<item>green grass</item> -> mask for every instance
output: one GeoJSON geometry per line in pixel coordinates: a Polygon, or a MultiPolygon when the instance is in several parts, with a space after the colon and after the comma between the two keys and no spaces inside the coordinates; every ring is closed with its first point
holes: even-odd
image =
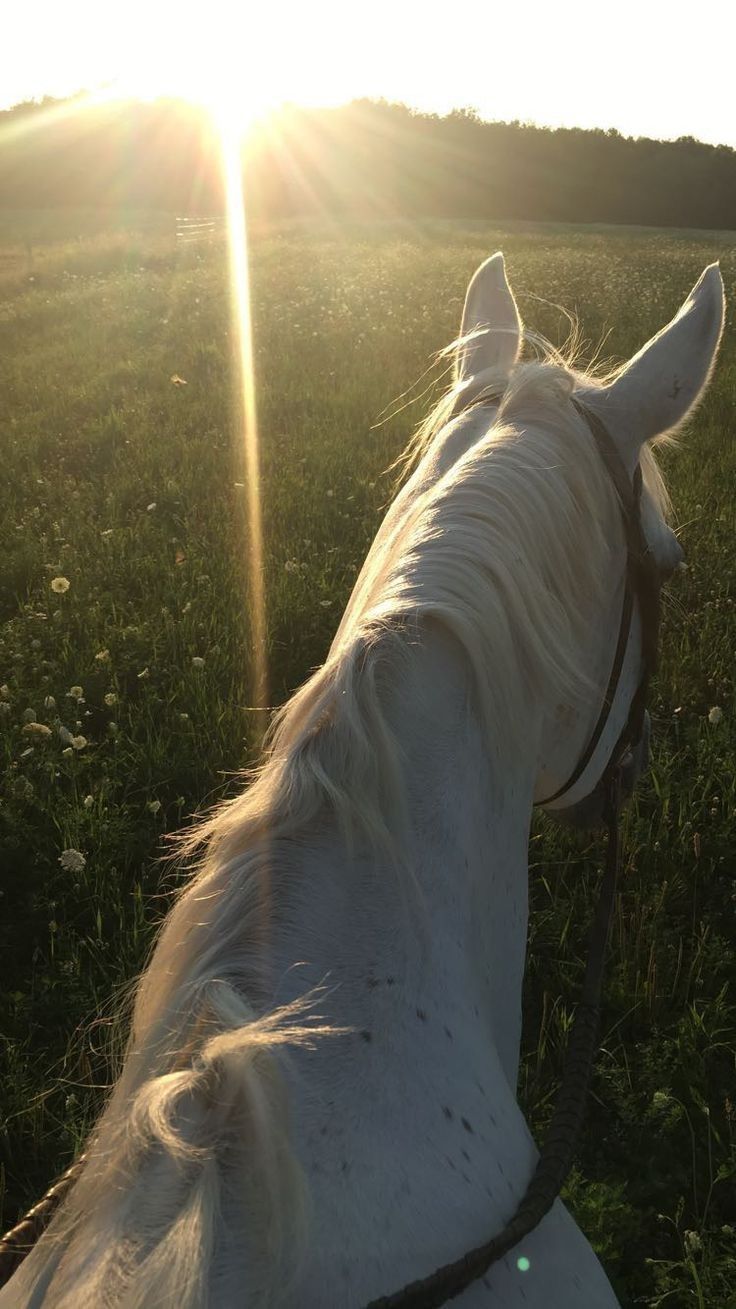
{"type": "MultiPolygon", "coordinates": [[[[2,442],[0,607],[1,945],[0,1192],[6,1226],[35,1199],[78,1149],[111,1072],[106,1059],[116,1002],[143,961],[173,883],[157,862],[165,836],[200,807],[238,787],[233,772],[255,757],[258,742],[252,709],[243,453],[233,436],[229,304],[223,251],[219,246],[175,248],[173,219],[101,231],[68,215],[29,218],[30,249],[17,215],[0,218],[0,438],[2,442]],[[58,856],[68,846],[85,852],[83,872],[64,872],[58,856]],[[52,731],[43,741],[23,731],[26,709],[52,731]],[[88,744],[70,753],[58,736],[59,723],[88,744]],[[56,575],[70,580],[65,595],[50,590],[56,575]]],[[[623,1305],[736,1307],[734,892],[734,551],[736,464],[731,426],[736,370],[733,330],[728,328],[714,385],[679,451],[663,457],[690,566],[672,587],[665,615],[662,666],[654,689],[655,761],[626,820],[626,858],[609,955],[603,1034],[585,1136],[565,1197],[602,1256],[623,1305]]],[[[527,322],[558,341],[566,328],[556,302],[578,312],[592,347],[609,331],[604,353],[627,357],[676,310],[705,263],[720,256],[731,305],[736,293],[736,252],[733,235],[436,223],[316,230],[296,227],[256,239],[252,253],[258,400],[262,445],[270,697],[276,705],[322,660],[393,485],[383,471],[402,447],[437,387],[419,400],[429,356],[456,334],[466,281],[480,259],[501,245],[527,322]],[[396,397],[415,382],[413,403],[376,427],[396,397]]],[[[585,925],[595,894],[600,848],[539,819],[530,845],[532,906],[520,1098],[539,1136],[548,1120],[584,966],[585,925]]]]}

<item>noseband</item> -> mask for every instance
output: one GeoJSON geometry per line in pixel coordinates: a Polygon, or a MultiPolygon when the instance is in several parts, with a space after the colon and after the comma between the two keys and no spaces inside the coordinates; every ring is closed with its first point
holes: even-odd
{"type": "MultiPolygon", "coordinates": [[[[582,1121],[598,1040],[602,969],[620,859],[619,824],[622,761],[628,750],[635,748],[642,738],[648,684],[656,667],[660,608],[660,576],[646,541],[641,520],[642,473],[638,463],[632,481],[603,422],[579,400],[571,401],[589,428],[618,497],[625,529],[627,560],[622,614],[613,664],[599,717],[587,746],[568,780],[551,796],[537,803],[544,805],[561,798],[582,776],[602,735],[614,703],[629,640],[634,603],[638,599],[642,636],[643,671],[624,727],[598,784],[604,790],[604,818],[607,830],[606,869],[592,926],[586,976],[569,1041],[561,1088],[537,1168],[513,1218],[497,1236],[425,1278],[410,1284],[392,1295],[372,1300],[366,1309],[437,1309],[466,1289],[538,1225],[556,1199],[570,1169],[582,1121]]],[[[7,1281],[34,1244],[81,1171],[86,1158],[83,1154],[12,1231],[0,1240],[0,1287],[7,1281]]],[[[485,392],[462,406],[462,411],[491,399],[485,392]]]]}

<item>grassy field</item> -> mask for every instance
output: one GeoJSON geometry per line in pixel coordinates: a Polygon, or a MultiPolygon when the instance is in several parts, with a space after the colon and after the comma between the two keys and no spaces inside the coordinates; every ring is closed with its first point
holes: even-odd
{"type": "MultiPolygon", "coordinates": [[[[1,794],[0,1197],[3,1228],[33,1201],[76,1152],[111,1074],[106,1055],[121,994],[142,962],[176,877],[158,863],[164,838],[196,810],[240,785],[233,773],[257,755],[257,725],[250,704],[249,608],[245,551],[244,458],[232,426],[229,302],[222,245],[176,247],[173,218],[119,221],[104,230],[89,215],[0,216],[0,528],[0,750],[1,794]],[[59,855],[67,848],[83,852],[84,868],[62,867],[59,855]]],[[[736,1307],[734,888],[736,815],[734,689],[736,341],[729,325],[713,388],[678,451],[663,457],[690,569],[673,583],[665,612],[663,660],[654,691],[654,763],[626,820],[626,858],[609,958],[603,1036],[583,1145],[565,1197],[601,1255],[623,1305],[736,1307]]],[[[321,661],[394,484],[385,472],[441,384],[437,367],[419,382],[434,352],[456,334],[466,281],[481,258],[501,246],[527,323],[560,342],[568,326],[554,303],[578,312],[592,350],[605,337],[604,356],[627,357],[671,316],[706,263],[719,256],[732,309],[736,296],[735,235],[444,223],[259,234],[252,251],[257,380],[262,447],[270,699],[276,705],[321,661]]],[[[584,964],[585,925],[595,893],[598,847],[539,818],[530,849],[532,906],[520,1099],[540,1137],[548,1120],[584,964]]]]}

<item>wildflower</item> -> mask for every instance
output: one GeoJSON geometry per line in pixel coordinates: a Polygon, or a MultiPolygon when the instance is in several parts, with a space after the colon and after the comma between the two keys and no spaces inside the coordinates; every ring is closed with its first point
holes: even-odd
{"type": "Polygon", "coordinates": [[[108,731],[111,736],[117,735],[118,729],[118,724],[112,720],[108,725],[108,731]]]}
{"type": "Polygon", "coordinates": [[[86,747],[88,743],[87,738],[82,735],[76,735],[72,737],[71,744],[74,750],[80,751],[86,747]]]}
{"type": "Polygon", "coordinates": [[[85,796],[83,803],[83,807],[86,809],[90,809],[94,802],[94,798],[92,794],[89,794],[85,796]]]}
{"type": "Polygon", "coordinates": [[[702,1249],[702,1241],[699,1233],[693,1230],[686,1230],[684,1234],[684,1244],[686,1253],[691,1257],[695,1254],[699,1253],[702,1249]]]}
{"type": "Polygon", "coordinates": [[[147,507],[147,512],[151,512],[155,510],[157,506],[156,502],[151,502],[147,507]]]}
{"type": "Polygon", "coordinates": [[[170,380],[173,384],[177,386],[185,386],[188,384],[186,380],[182,378],[176,373],[171,376],[170,380]]]}
{"type": "Polygon", "coordinates": [[[78,702],[84,699],[83,687],[74,684],[66,695],[78,702]]]}
{"type": "Polygon", "coordinates": [[[299,565],[297,561],[293,559],[290,559],[285,562],[284,567],[285,571],[290,574],[297,573],[299,570],[299,565]]]}
{"type": "Polygon", "coordinates": [[[72,755],[73,751],[71,745],[62,750],[62,755],[68,757],[72,755]]]}
{"type": "Polygon", "coordinates": [[[189,721],[189,714],[186,712],[180,712],[179,717],[181,721],[189,721]]]}
{"type": "Polygon", "coordinates": [[[70,587],[70,582],[66,577],[58,576],[53,578],[50,585],[53,592],[57,594],[62,594],[68,591],[70,587]]]}
{"type": "Polygon", "coordinates": [[[47,695],[44,700],[44,708],[48,711],[52,711],[56,709],[56,703],[55,698],[51,695],[47,695]]]}
{"type": "Polygon", "coordinates": [[[51,729],[45,725],[34,721],[28,721],[23,728],[23,733],[36,739],[46,739],[52,735],[51,729]]]}
{"type": "Polygon", "coordinates": [[[114,529],[110,528],[111,529],[105,529],[101,531],[101,537],[107,537],[112,535],[114,529]]]}
{"type": "Polygon", "coordinates": [[[327,499],[328,498],[333,498],[334,496],[334,490],[330,489],[329,488],[326,492],[327,499]]]}
{"type": "Polygon", "coordinates": [[[321,607],[326,608],[330,607],[332,604],[332,600],[326,599],[328,600],[323,600],[319,602],[321,607]]]}
{"type": "Polygon", "coordinates": [[[32,723],[36,721],[36,713],[32,708],[28,708],[23,711],[22,717],[23,721],[27,724],[32,723]]]}
{"type": "Polygon", "coordinates": [[[101,663],[105,662],[109,662],[110,658],[110,654],[109,649],[106,648],[99,651],[95,656],[95,660],[101,663]]]}
{"type": "Polygon", "coordinates": [[[148,802],[147,803],[146,807],[149,813],[156,815],[159,811],[161,807],[161,801],[156,799],[148,802]]]}
{"type": "Polygon", "coordinates": [[[205,664],[204,658],[199,656],[193,656],[192,659],[192,666],[197,669],[203,668],[205,664]]]}
{"type": "Polygon", "coordinates": [[[73,848],[66,848],[59,857],[58,861],[64,870],[70,872],[80,872],[86,867],[86,858],[81,852],[73,848]]]}
{"type": "Polygon", "coordinates": [[[29,757],[34,751],[34,747],[31,746],[22,751],[19,758],[22,759],[29,757]]]}
{"type": "Polygon", "coordinates": [[[72,740],[72,734],[64,725],[60,725],[58,729],[58,733],[61,740],[64,745],[70,745],[72,740]]]}
{"type": "Polygon", "coordinates": [[[7,684],[3,684],[0,688],[0,695],[4,699],[9,699],[10,695],[10,691],[7,684]]]}
{"type": "Polygon", "coordinates": [[[137,676],[139,681],[140,680],[146,679],[150,676],[148,667],[145,667],[137,676]]]}
{"type": "Polygon", "coordinates": [[[104,702],[107,707],[113,707],[117,702],[117,694],[113,692],[109,692],[104,695],[104,702]]]}
{"type": "Polygon", "coordinates": [[[717,725],[722,721],[723,713],[722,709],[718,706],[714,706],[709,710],[708,717],[709,724],[717,725]]]}

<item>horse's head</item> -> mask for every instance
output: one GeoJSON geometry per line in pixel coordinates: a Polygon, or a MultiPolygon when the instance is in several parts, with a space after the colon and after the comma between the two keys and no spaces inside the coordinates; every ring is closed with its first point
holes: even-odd
{"type": "MultiPolygon", "coordinates": [[[[606,385],[578,375],[570,399],[570,423],[583,424],[596,447],[617,503],[610,525],[610,551],[605,582],[590,611],[581,666],[589,671],[589,685],[576,703],[560,703],[550,708],[542,731],[535,801],[557,816],[586,826],[602,819],[611,769],[618,762],[624,792],[629,794],[648,759],[649,720],[644,707],[646,686],[656,658],[659,588],[683,560],[683,552],[662,511],[665,499],[648,443],[682,424],[701,397],[711,374],[723,326],[724,310],[723,284],[717,264],[706,269],[674,319],[651,340],[606,385]]],[[[461,405],[471,403],[487,379],[508,373],[517,362],[522,334],[519,316],[500,254],[479,267],[467,291],[457,369],[461,405]]]]}

